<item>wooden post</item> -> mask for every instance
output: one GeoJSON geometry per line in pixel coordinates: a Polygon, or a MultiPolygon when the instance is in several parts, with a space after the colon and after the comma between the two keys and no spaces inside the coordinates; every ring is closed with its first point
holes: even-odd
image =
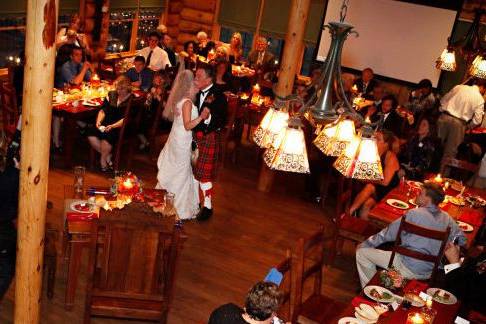
{"type": "Polygon", "coordinates": [[[211,35],[211,39],[216,41],[219,40],[221,27],[218,21],[219,17],[221,2],[221,0],[216,0],[215,8],[214,13],[214,18],[213,22],[211,35]]]}
{"type": "Polygon", "coordinates": [[[140,0],[137,0],[137,9],[132,25],[130,41],[129,47],[129,51],[133,52],[136,51],[137,40],[140,16],[140,0]]]}
{"type": "Polygon", "coordinates": [[[35,324],[40,322],[40,310],[44,240],[48,176],[53,84],[54,80],[55,42],[57,26],[58,0],[27,0],[27,12],[25,54],[26,58],[24,78],[21,148],[19,207],[16,273],[14,322],[35,324]]]}
{"type": "Polygon", "coordinates": [[[262,20],[265,3],[265,0],[260,0],[257,16],[256,25],[256,29],[254,34],[253,43],[253,47],[255,46],[256,42],[256,41],[260,35],[261,22],[262,20]]]}
{"type": "Polygon", "coordinates": [[[170,0],[166,0],[166,4],[159,20],[159,24],[167,25],[167,19],[169,12],[169,6],[170,0]]]}
{"type": "MultiPolygon", "coordinates": [[[[288,96],[292,93],[294,81],[302,54],[302,49],[304,45],[303,41],[311,0],[292,0],[285,42],[278,80],[275,90],[276,95],[282,97],[288,96]]],[[[257,187],[259,191],[266,192],[270,191],[274,178],[274,171],[270,170],[263,162],[262,164],[257,187]]]]}

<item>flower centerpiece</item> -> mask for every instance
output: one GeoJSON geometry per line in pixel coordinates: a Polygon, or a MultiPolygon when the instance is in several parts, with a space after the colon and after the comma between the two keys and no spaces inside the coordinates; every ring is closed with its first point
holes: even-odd
{"type": "Polygon", "coordinates": [[[130,196],[132,197],[141,192],[142,190],[141,182],[136,175],[131,172],[123,172],[123,173],[116,175],[111,190],[114,196],[124,195],[125,196],[130,196]]]}
{"type": "Polygon", "coordinates": [[[390,267],[390,268],[386,270],[382,270],[380,273],[380,278],[381,284],[385,287],[389,289],[396,289],[404,287],[406,282],[400,272],[393,267],[390,267]]]}

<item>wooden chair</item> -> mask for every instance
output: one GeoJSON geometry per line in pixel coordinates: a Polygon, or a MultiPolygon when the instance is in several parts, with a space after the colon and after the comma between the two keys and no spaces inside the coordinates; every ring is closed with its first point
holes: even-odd
{"type": "MultiPolygon", "coordinates": [[[[119,170],[120,166],[120,160],[123,147],[124,143],[126,142],[126,138],[127,126],[130,122],[130,118],[132,103],[133,96],[128,99],[129,100],[124,113],[124,120],[119,133],[118,140],[116,144],[112,149],[114,159],[113,160],[113,166],[114,170],[119,170]]],[[[96,151],[90,146],[90,168],[94,168],[95,163],[96,151]]],[[[131,154],[128,154],[127,163],[130,164],[131,160],[131,154]]],[[[130,144],[129,147],[130,149],[130,144]]]]}
{"type": "Polygon", "coordinates": [[[165,324],[171,303],[176,271],[176,261],[185,238],[180,229],[174,226],[174,218],[156,217],[150,207],[141,203],[131,203],[137,205],[127,207],[123,210],[113,211],[93,222],[89,253],[88,276],[84,323],[89,324],[92,316],[103,316],[121,318],[158,321],[165,324]]]}
{"type": "Polygon", "coordinates": [[[291,308],[292,278],[291,274],[292,272],[292,258],[291,251],[287,248],[285,258],[275,267],[283,276],[279,289],[283,294],[282,299],[282,303],[278,312],[279,318],[289,322],[292,317],[291,308]]]}
{"type": "Polygon", "coordinates": [[[469,177],[478,171],[480,165],[474,164],[464,160],[460,160],[453,158],[444,158],[441,162],[440,173],[444,174],[451,169],[456,169],[459,180],[467,181],[469,177]]]}
{"type": "Polygon", "coordinates": [[[444,231],[439,231],[426,228],[406,221],[406,217],[402,217],[393,248],[388,267],[392,267],[396,252],[397,254],[433,263],[434,264],[430,280],[433,283],[435,279],[438,267],[443,256],[446,243],[450,234],[451,228],[449,227],[444,231]],[[406,232],[410,234],[414,234],[420,236],[439,241],[441,242],[439,253],[436,255],[432,255],[426,254],[400,246],[401,244],[401,236],[402,232],[406,232]]]}
{"type": "Polygon", "coordinates": [[[57,266],[57,252],[56,243],[59,238],[59,232],[50,225],[46,224],[45,242],[44,249],[44,269],[47,276],[47,295],[48,299],[52,299],[54,295],[54,289],[55,281],[57,266]]]}
{"type": "Polygon", "coordinates": [[[324,256],[326,241],[322,224],[319,230],[306,239],[303,238],[299,239],[297,247],[297,263],[295,267],[295,274],[296,282],[294,303],[292,318],[292,323],[299,323],[299,317],[301,322],[307,320],[319,323],[329,323],[330,319],[334,318],[340,314],[346,306],[345,304],[334,300],[322,294],[322,282],[324,262],[324,256]],[[303,300],[303,292],[305,284],[308,279],[312,279],[313,276],[314,282],[312,293],[307,299],[303,300]]]}
{"type": "Polygon", "coordinates": [[[379,233],[380,229],[366,220],[354,217],[347,213],[352,200],[352,180],[339,176],[338,183],[338,191],[336,205],[335,216],[333,220],[336,225],[335,236],[333,243],[333,248],[330,255],[330,264],[334,264],[333,263],[337,254],[340,254],[344,241],[347,240],[357,244],[362,242],[372,235],[379,233]]]}
{"type": "MultiPolygon", "coordinates": [[[[238,107],[238,103],[239,99],[238,96],[232,94],[227,97],[228,101],[227,118],[227,122],[225,127],[222,133],[222,147],[221,158],[222,166],[224,167],[226,161],[226,157],[229,144],[232,140],[231,135],[232,137],[233,130],[236,114],[238,107]]],[[[234,155],[235,152],[235,148],[236,145],[234,145],[232,150],[234,155]]]]}
{"type": "Polygon", "coordinates": [[[0,86],[0,93],[1,103],[2,117],[3,129],[8,140],[10,142],[15,133],[17,124],[19,117],[19,113],[17,103],[17,99],[15,89],[12,85],[4,81],[0,86]]]}

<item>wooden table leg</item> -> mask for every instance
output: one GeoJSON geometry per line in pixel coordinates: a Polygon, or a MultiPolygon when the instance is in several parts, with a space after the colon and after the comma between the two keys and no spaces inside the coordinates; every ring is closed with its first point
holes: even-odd
{"type": "Polygon", "coordinates": [[[76,241],[70,241],[70,251],[69,256],[68,271],[66,287],[65,302],[65,310],[72,310],[74,304],[74,300],[77,286],[77,281],[78,277],[81,258],[83,247],[87,244],[82,242],[76,241]]]}
{"type": "Polygon", "coordinates": [[[76,121],[71,114],[65,114],[64,116],[63,139],[64,137],[63,148],[63,162],[66,169],[72,168],[72,160],[73,148],[75,144],[76,129],[77,129],[76,121]]]}

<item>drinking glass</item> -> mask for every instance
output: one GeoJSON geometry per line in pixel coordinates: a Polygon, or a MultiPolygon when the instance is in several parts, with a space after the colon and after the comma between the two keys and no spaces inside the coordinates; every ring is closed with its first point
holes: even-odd
{"type": "Polygon", "coordinates": [[[165,209],[165,211],[167,215],[171,215],[175,213],[174,201],[175,199],[175,194],[170,192],[167,192],[164,197],[165,209]]]}
{"type": "Polygon", "coordinates": [[[75,166],[74,169],[74,194],[76,198],[83,198],[84,184],[84,178],[86,170],[85,167],[81,166],[75,166]]]}

